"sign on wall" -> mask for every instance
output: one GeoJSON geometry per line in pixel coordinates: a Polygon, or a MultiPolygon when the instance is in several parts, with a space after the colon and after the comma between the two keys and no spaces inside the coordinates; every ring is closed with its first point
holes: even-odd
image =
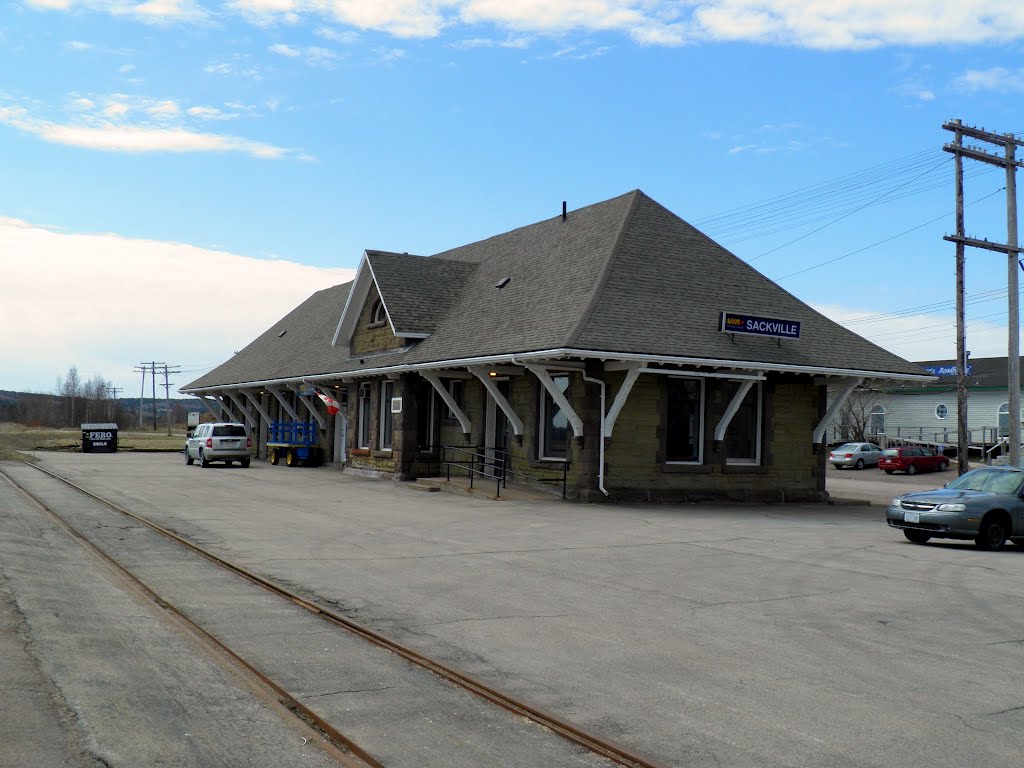
{"type": "MultiPolygon", "coordinates": [[[[950,365],[948,366],[923,366],[924,370],[936,376],[944,376],[949,377],[957,375],[957,365],[950,365]]],[[[972,375],[972,367],[969,363],[966,367],[966,375],[972,375]]]]}
{"type": "Polygon", "coordinates": [[[729,333],[738,333],[789,339],[800,339],[800,321],[761,317],[722,311],[720,317],[720,330],[729,333]]]}

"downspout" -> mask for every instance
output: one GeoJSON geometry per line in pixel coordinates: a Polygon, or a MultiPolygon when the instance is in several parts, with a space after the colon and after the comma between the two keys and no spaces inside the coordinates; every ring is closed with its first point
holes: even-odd
{"type": "MultiPolygon", "coordinates": [[[[601,412],[599,437],[600,441],[599,446],[599,461],[598,484],[599,490],[607,497],[609,494],[604,485],[605,421],[605,401],[606,389],[604,380],[588,377],[584,372],[582,377],[584,381],[598,384],[600,387],[600,414],[601,412]]],[[[510,357],[513,364],[522,366],[513,353],[510,357]]]]}
{"type": "Polygon", "coordinates": [[[589,377],[584,373],[582,377],[584,381],[598,384],[600,387],[600,406],[599,457],[598,488],[607,497],[609,494],[604,485],[605,427],[605,399],[606,389],[604,380],[589,377]]]}

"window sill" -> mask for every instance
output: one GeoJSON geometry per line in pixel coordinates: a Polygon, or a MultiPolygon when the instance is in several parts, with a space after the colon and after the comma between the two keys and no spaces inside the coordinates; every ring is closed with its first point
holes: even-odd
{"type": "Polygon", "coordinates": [[[349,455],[356,456],[370,456],[370,450],[366,448],[355,448],[348,451],[349,455]]]}
{"type": "Polygon", "coordinates": [[[373,450],[370,455],[374,458],[384,458],[391,459],[393,454],[393,449],[383,449],[379,450],[373,450]]]}
{"type": "Polygon", "coordinates": [[[665,463],[661,465],[661,472],[669,474],[710,474],[714,469],[709,465],[693,464],[675,463],[665,463]]]}
{"type": "Polygon", "coordinates": [[[768,474],[770,469],[760,464],[747,464],[727,463],[723,468],[723,474],[768,474]]]}

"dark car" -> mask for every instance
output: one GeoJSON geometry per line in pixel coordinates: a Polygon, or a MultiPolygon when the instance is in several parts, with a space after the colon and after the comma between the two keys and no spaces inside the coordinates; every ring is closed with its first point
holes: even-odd
{"type": "Polygon", "coordinates": [[[909,475],[927,471],[945,471],[949,466],[949,460],[943,454],[935,454],[927,449],[915,446],[904,446],[896,448],[888,449],[884,451],[878,462],[879,469],[883,470],[890,475],[897,471],[902,471],[909,475]]]}
{"type": "Polygon", "coordinates": [[[902,529],[907,539],[918,544],[924,544],[932,538],[973,539],[980,549],[999,550],[1008,539],[1024,547],[1024,467],[984,467],[967,473],[939,489],[909,493],[893,498],[887,512],[887,522],[890,527],[902,529]]]}

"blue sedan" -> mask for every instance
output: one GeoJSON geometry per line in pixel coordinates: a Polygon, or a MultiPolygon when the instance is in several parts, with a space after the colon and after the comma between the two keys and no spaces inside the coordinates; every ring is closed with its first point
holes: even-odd
{"type": "Polygon", "coordinates": [[[973,540],[980,549],[1000,550],[1008,539],[1024,547],[1024,467],[983,467],[967,473],[940,489],[910,493],[894,498],[887,511],[888,526],[902,529],[907,540],[922,545],[933,538],[973,540]]]}

